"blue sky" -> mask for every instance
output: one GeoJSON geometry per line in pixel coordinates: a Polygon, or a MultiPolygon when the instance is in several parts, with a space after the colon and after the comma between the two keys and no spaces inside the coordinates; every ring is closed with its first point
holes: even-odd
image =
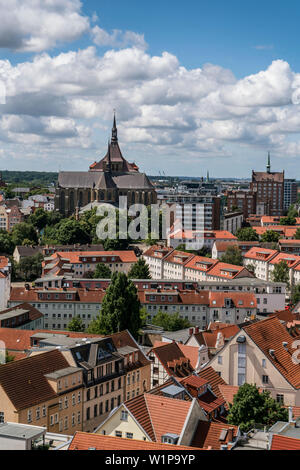
{"type": "Polygon", "coordinates": [[[8,7],[6,0],[0,0],[0,15],[4,26],[0,32],[0,79],[6,88],[6,105],[0,105],[0,166],[4,169],[34,170],[87,169],[89,164],[103,156],[110,132],[113,107],[117,109],[120,142],[124,155],[131,161],[136,161],[142,170],[152,174],[162,171],[171,175],[204,176],[207,170],[215,177],[250,177],[252,169],[263,170],[268,149],[272,156],[272,170],[286,168],[288,177],[298,177],[300,149],[300,82],[299,33],[300,3],[295,1],[258,1],[244,2],[233,0],[195,1],[137,1],[53,0],[50,8],[41,0],[11,0],[8,7]]]}

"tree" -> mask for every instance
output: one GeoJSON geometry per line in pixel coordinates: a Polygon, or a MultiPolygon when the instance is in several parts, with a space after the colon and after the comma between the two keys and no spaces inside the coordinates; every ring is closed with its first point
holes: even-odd
{"type": "Polygon", "coordinates": [[[128,329],[134,337],[137,337],[141,324],[140,310],[141,306],[137,294],[137,290],[132,281],[127,278],[126,274],[121,272],[119,273],[114,273],[110,284],[103,299],[100,315],[89,324],[88,332],[108,335],[123,330],[128,329]]]}
{"type": "Polygon", "coordinates": [[[283,260],[280,261],[280,262],[274,265],[274,269],[272,273],[271,274],[272,281],[277,282],[281,282],[285,283],[289,286],[289,268],[287,263],[283,260]]]}
{"type": "Polygon", "coordinates": [[[158,326],[162,327],[165,331],[177,331],[181,329],[187,328],[191,325],[188,321],[188,320],[180,318],[179,313],[177,312],[173,314],[169,314],[166,312],[162,312],[160,309],[157,314],[154,316],[152,320],[152,324],[158,326]]]}
{"type": "Polygon", "coordinates": [[[133,264],[129,272],[128,273],[128,277],[131,279],[151,279],[151,277],[148,264],[147,264],[143,258],[139,258],[137,262],[133,264]]]}
{"type": "Polygon", "coordinates": [[[5,355],[5,363],[13,362],[15,360],[15,356],[11,354],[10,355],[8,351],[6,348],[5,355]]]}
{"type": "Polygon", "coordinates": [[[284,225],[291,226],[296,224],[296,219],[293,217],[289,215],[285,217],[282,217],[280,220],[280,225],[284,225]]]}
{"type": "Polygon", "coordinates": [[[15,245],[22,245],[24,240],[29,240],[33,243],[30,244],[36,245],[38,241],[37,233],[35,228],[32,224],[24,222],[22,222],[14,226],[11,233],[12,241],[15,245]]]}
{"type": "Polygon", "coordinates": [[[293,286],[291,294],[291,301],[293,305],[296,305],[300,300],[300,284],[298,284],[293,286]]]}
{"type": "Polygon", "coordinates": [[[93,277],[95,279],[111,279],[112,273],[110,269],[106,264],[102,263],[98,263],[95,270],[93,277]]]}
{"type": "Polygon", "coordinates": [[[248,271],[254,274],[255,274],[255,266],[252,264],[248,264],[245,266],[248,271]]]}
{"type": "Polygon", "coordinates": [[[10,234],[4,230],[0,230],[0,253],[3,254],[10,255],[13,253],[15,246],[13,242],[10,234]]]}
{"type": "Polygon", "coordinates": [[[300,227],[298,228],[297,228],[294,238],[298,240],[300,239],[300,227]]]}
{"type": "Polygon", "coordinates": [[[29,221],[36,229],[40,230],[44,228],[48,223],[49,216],[47,215],[50,213],[46,212],[43,208],[38,208],[33,214],[29,216],[29,221]]]}
{"type": "Polygon", "coordinates": [[[244,227],[246,228],[241,228],[237,231],[236,235],[239,241],[258,241],[259,239],[258,235],[255,230],[251,227],[244,227]]]}
{"type": "Polygon", "coordinates": [[[243,259],[242,254],[240,250],[237,246],[229,246],[226,250],[226,252],[222,255],[220,260],[225,263],[241,266],[243,266],[243,259]]]}
{"type": "Polygon", "coordinates": [[[261,394],[256,386],[246,383],[240,387],[233,400],[233,404],[229,404],[229,412],[227,418],[227,423],[239,426],[242,432],[247,432],[257,424],[270,426],[271,425],[278,421],[287,421],[288,417],[288,411],[284,408],[271,397],[269,391],[264,390],[261,394]]]}
{"type": "Polygon", "coordinates": [[[56,238],[59,243],[64,245],[80,243],[78,244],[86,244],[90,242],[90,236],[88,232],[89,228],[79,221],[72,219],[64,219],[58,224],[58,228],[56,230],[56,225],[54,228],[56,232],[56,238]]]}
{"type": "Polygon", "coordinates": [[[85,330],[85,326],[79,315],[78,315],[71,320],[68,325],[68,331],[79,332],[84,332],[85,330]]]}
{"type": "Polygon", "coordinates": [[[40,253],[36,253],[38,254],[21,259],[20,263],[17,266],[17,277],[25,281],[32,281],[40,277],[42,273],[42,267],[43,255],[40,253]]]}
{"type": "Polygon", "coordinates": [[[264,242],[278,242],[279,238],[280,238],[280,234],[279,233],[274,231],[275,230],[267,230],[266,232],[261,235],[261,241],[264,242]]]}

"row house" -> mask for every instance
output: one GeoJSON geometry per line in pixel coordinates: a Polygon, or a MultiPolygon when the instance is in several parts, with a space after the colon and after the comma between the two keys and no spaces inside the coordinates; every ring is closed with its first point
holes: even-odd
{"type": "Polygon", "coordinates": [[[241,252],[243,256],[251,247],[255,246],[259,246],[259,242],[255,241],[232,241],[230,242],[215,242],[213,246],[212,253],[212,259],[219,259],[225,254],[227,249],[231,246],[238,248],[241,252]]]}
{"type": "MultiPolygon", "coordinates": [[[[280,224],[281,217],[275,216],[267,216],[265,215],[261,217],[261,226],[264,227],[270,227],[273,229],[274,226],[279,226],[280,224]]],[[[300,226],[300,218],[298,217],[295,218],[296,221],[295,226],[300,226]]]]}
{"type": "Polygon", "coordinates": [[[247,266],[251,265],[253,267],[255,275],[257,278],[268,281],[272,279],[272,274],[274,270],[274,266],[279,263],[283,261],[288,265],[289,271],[289,279],[290,285],[296,284],[300,282],[300,257],[296,255],[279,252],[275,250],[259,248],[253,248],[245,254],[244,259],[244,265],[247,266]]]}
{"type": "Polygon", "coordinates": [[[163,261],[163,278],[176,279],[184,279],[185,265],[195,256],[188,253],[175,250],[168,254],[163,261]]]}
{"type": "Polygon", "coordinates": [[[294,239],[279,239],[278,243],[279,249],[281,252],[289,254],[300,255],[300,240],[294,239]]]}
{"type": "Polygon", "coordinates": [[[260,240],[262,238],[260,237],[268,231],[273,231],[279,234],[281,238],[290,239],[294,239],[298,227],[293,225],[294,226],[275,225],[270,227],[266,226],[253,226],[253,228],[259,237],[260,240]]]}
{"type": "Polygon", "coordinates": [[[24,303],[15,307],[11,307],[11,308],[0,311],[0,328],[8,328],[27,329],[31,330],[40,329],[44,327],[44,317],[42,313],[29,304],[24,303]]]}
{"type": "Polygon", "coordinates": [[[24,217],[22,213],[17,205],[9,206],[8,208],[5,204],[1,204],[3,205],[0,205],[0,229],[6,231],[11,232],[14,226],[20,223],[24,220],[24,217]]]}
{"type": "Polygon", "coordinates": [[[127,250],[129,251],[97,251],[93,252],[89,251],[76,252],[57,252],[50,256],[44,259],[42,266],[43,268],[42,276],[51,275],[59,275],[64,274],[64,265],[61,270],[56,268],[57,264],[63,260],[63,264],[67,266],[68,273],[71,266],[71,271],[75,276],[84,277],[86,273],[95,271],[97,264],[103,263],[110,268],[112,272],[123,272],[127,274],[133,265],[138,261],[134,251],[127,250]]]}
{"type": "Polygon", "coordinates": [[[174,249],[158,245],[154,245],[149,248],[143,253],[143,257],[145,261],[149,267],[149,271],[152,279],[163,279],[163,261],[174,249]]]}
{"type": "Polygon", "coordinates": [[[61,352],[57,350],[52,350],[23,359],[0,365],[0,423],[9,422],[27,424],[44,427],[50,432],[71,435],[83,429],[83,372],[81,368],[71,367],[61,352]]]}
{"type": "Polygon", "coordinates": [[[300,407],[300,371],[298,342],[289,333],[278,317],[272,316],[267,319],[242,326],[240,331],[212,358],[209,365],[214,368],[229,385],[240,386],[246,383],[254,384],[262,390],[268,390],[273,398],[286,406],[300,407]]]}
{"type": "Polygon", "coordinates": [[[226,230],[205,231],[201,230],[187,230],[183,231],[175,228],[168,234],[167,241],[167,246],[177,249],[178,245],[185,244],[187,249],[195,250],[199,250],[203,248],[211,250],[215,241],[233,241],[238,239],[230,232],[226,230]]]}

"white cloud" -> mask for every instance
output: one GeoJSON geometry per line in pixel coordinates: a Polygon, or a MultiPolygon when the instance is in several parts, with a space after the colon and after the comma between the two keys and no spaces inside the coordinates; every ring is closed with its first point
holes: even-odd
{"type": "Polygon", "coordinates": [[[109,33],[97,25],[91,30],[93,40],[96,45],[101,46],[106,46],[116,48],[122,48],[132,46],[145,50],[148,46],[144,38],[144,34],[139,34],[131,31],[113,30],[112,33],[109,33]]]}

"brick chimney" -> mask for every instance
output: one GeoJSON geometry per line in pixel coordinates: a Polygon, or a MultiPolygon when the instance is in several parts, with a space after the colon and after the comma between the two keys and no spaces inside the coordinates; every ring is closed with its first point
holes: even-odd
{"type": "Polygon", "coordinates": [[[195,333],[199,333],[199,328],[197,325],[195,328],[195,333]]]}
{"type": "Polygon", "coordinates": [[[228,431],[228,442],[233,442],[234,434],[234,428],[229,428],[228,431]]]}
{"type": "Polygon", "coordinates": [[[193,330],[194,332],[193,328],[189,328],[189,336],[192,336],[193,334],[193,330]]]}

